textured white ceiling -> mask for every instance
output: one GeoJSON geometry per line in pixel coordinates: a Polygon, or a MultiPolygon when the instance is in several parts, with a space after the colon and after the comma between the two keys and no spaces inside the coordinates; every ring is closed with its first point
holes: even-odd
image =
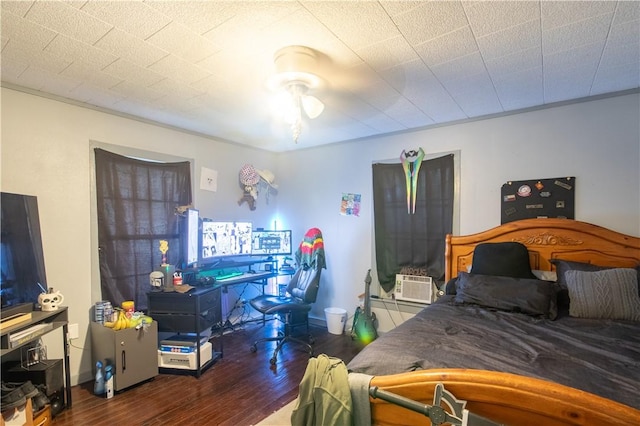
{"type": "Polygon", "coordinates": [[[640,2],[634,1],[172,1],[1,1],[1,73],[3,86],[49,94],[222,139],[275,151],[283,151],[401,131],[640,88],[640,2]],[[298,145],[292,142],[290,129],[269,111],[272,94],[265,84],[274,71],[273,53],[288,45],[305,45],[319,52],[318,72],[326,83],[313,93],[327,105],[323,114],[314,120],[305,119],[298,145]]]}

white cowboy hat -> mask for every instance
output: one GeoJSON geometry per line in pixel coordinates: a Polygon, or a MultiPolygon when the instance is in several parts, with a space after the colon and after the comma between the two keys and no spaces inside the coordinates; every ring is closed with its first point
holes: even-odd
{"type": "Polygon", "coordinates": [[[278,185],[273,182],[275,182],[275,178],[274,174],[270,171],[266,169],[264,170],[260,170],[258,169],[256,170],[260,177],[262,179],[270,186],[275,189],[277,189],[278,185]]]}

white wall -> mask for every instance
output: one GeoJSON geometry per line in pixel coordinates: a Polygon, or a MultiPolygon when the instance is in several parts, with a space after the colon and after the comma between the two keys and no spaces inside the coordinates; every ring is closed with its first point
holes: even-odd
{"type": "MultiPolygon", "coordinates": [[[[402,149],[422,148],[428,153],[461,150],[461,234],[477,232],[500,224],[500,187],[505,181],[566,176],[576,176],[576,218],[640,237],[640,137],[638,125],[640,95],[635,94],[421,131],[278,154],[268,153],[172,130],[2,88],[2,110],[1,191],[37,195],[39,203],[48,284],[64,293],[72,322],[80,324],[80,338],[71,349],[71,370],[74,383],[90,378],[91,362],[87,332],[90,317],[92,268],[90,166],[93,160],[90,140],[194,159],[196,188],[202,166],[220,171],[218,192],[195,191],[195,203],[203,216],[253,221],[255,225],[267,227],[277,219],[280,228],[292,228],[294,241],[299,241],[308,228],[317,227],[324,231],[328,268],[323,274],[318,301],[311,315],[323,319],[323,307],[340,306],[352,314],[363,291],[366,271],[372,264],[372,246],[371,163],[398,157],[402,149]],[[237,207],[241,193],[237,179],[238,170],[245,163],[273,170],[281,187],[268,206],[261,197],[256,211],[250,212],[247,206],[237,207]],[[363,194],[361,217],[339,216],[340,199],[343,192],[363,194]]],[[[61,349],[56,338],[46,341],[50,348],[50,357],[60,357],[61,349]]]]}
{"type": "MultiPolygon", "coordinates": [[[[99,276],[92,254],[97,250],[91,243],[91,203],[91,165],[93,161],[92,141],[96,141],[193,159],[195,166],[194,199],[201,216],[222,220],[231,219],[252,221],[256,226],[268,226],[277,215],[276,203],[266,204],[264,198],[259,198],[256,211],[250,211],[247,205],[238,206],[237,201],[243,195],[238,180],[238,171],[246,162],[259,168],[274,169],[276,156],[271,153],[204,138],[160,127],[3,88],[2,93],[1,191],[37,195],[39,208],[48,285],[61,291],[69,308],[70,323],[79,323],[80,339],[72,341],[71,356],[72,383],[89,379],[91,374],[90,340],[88,334],[91,307],[93,303],[91,287],[100,287],[96,281],[99,276]],[[218,171],[218,193],[198,190],[201,166],[218,171]]],[[[50,358],[60,358],[62,353],[61,339],[57,335],[46,339],[50,358]]]]}
{"type": "Polygon", "coordinates": [[[292,217],[292,228],[300,233],[312,226],[320,228],[324,234],[328,267],[322,278],[319,302],[312,311],[312,316],[323,317],[322,307],[333,306],[342,307],[352,314],[363,291],[365,271],[372,266],[372,195],[371,166],[373,162],[399,157],[401,151],[421,147],[428,153],[461,150],[461,207],[460,234],[470,234],[500,225],[500,188],[507,181],[570,176],[576,176],[576,219],[592,223],[635,236],[640,236],[640,166],[639,94],[634,94],[599,100],[385,137],[375,138],[288,153],[278,157],[282,193],[278,201],[280,211],[297,213],[292,217]],[[361,193],[363,201],[360,218],[339,216],[341,192],[361,193]]]}

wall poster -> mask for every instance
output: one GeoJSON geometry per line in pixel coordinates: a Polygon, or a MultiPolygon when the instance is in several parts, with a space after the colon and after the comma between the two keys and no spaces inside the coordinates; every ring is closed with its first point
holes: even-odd
{"type": "Polygon", "coordinates": [[[510,181],[502,185],[501,194],[501,224],[523,219],[542,217],[575,219],[575,177],[556,178],[514,181],[510,181]]]}
{"type": "Polygon", "coordinates": [[[351,216],[360,216],[361,194],[347,193],[343,193],[341,202],[340,211],[340,215],[351,216]]]}

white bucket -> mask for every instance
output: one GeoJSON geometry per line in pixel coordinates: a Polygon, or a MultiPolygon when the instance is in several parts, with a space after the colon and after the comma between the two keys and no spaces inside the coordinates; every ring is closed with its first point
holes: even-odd
{"type": "Polygon", "coordinates": [[[345,309],[333,307],[329,307],[324,309],[326,320],[327,325],[329,333],[339,335],[343,334],[343,332],[347,317],[347,312],[345,309]]]}

